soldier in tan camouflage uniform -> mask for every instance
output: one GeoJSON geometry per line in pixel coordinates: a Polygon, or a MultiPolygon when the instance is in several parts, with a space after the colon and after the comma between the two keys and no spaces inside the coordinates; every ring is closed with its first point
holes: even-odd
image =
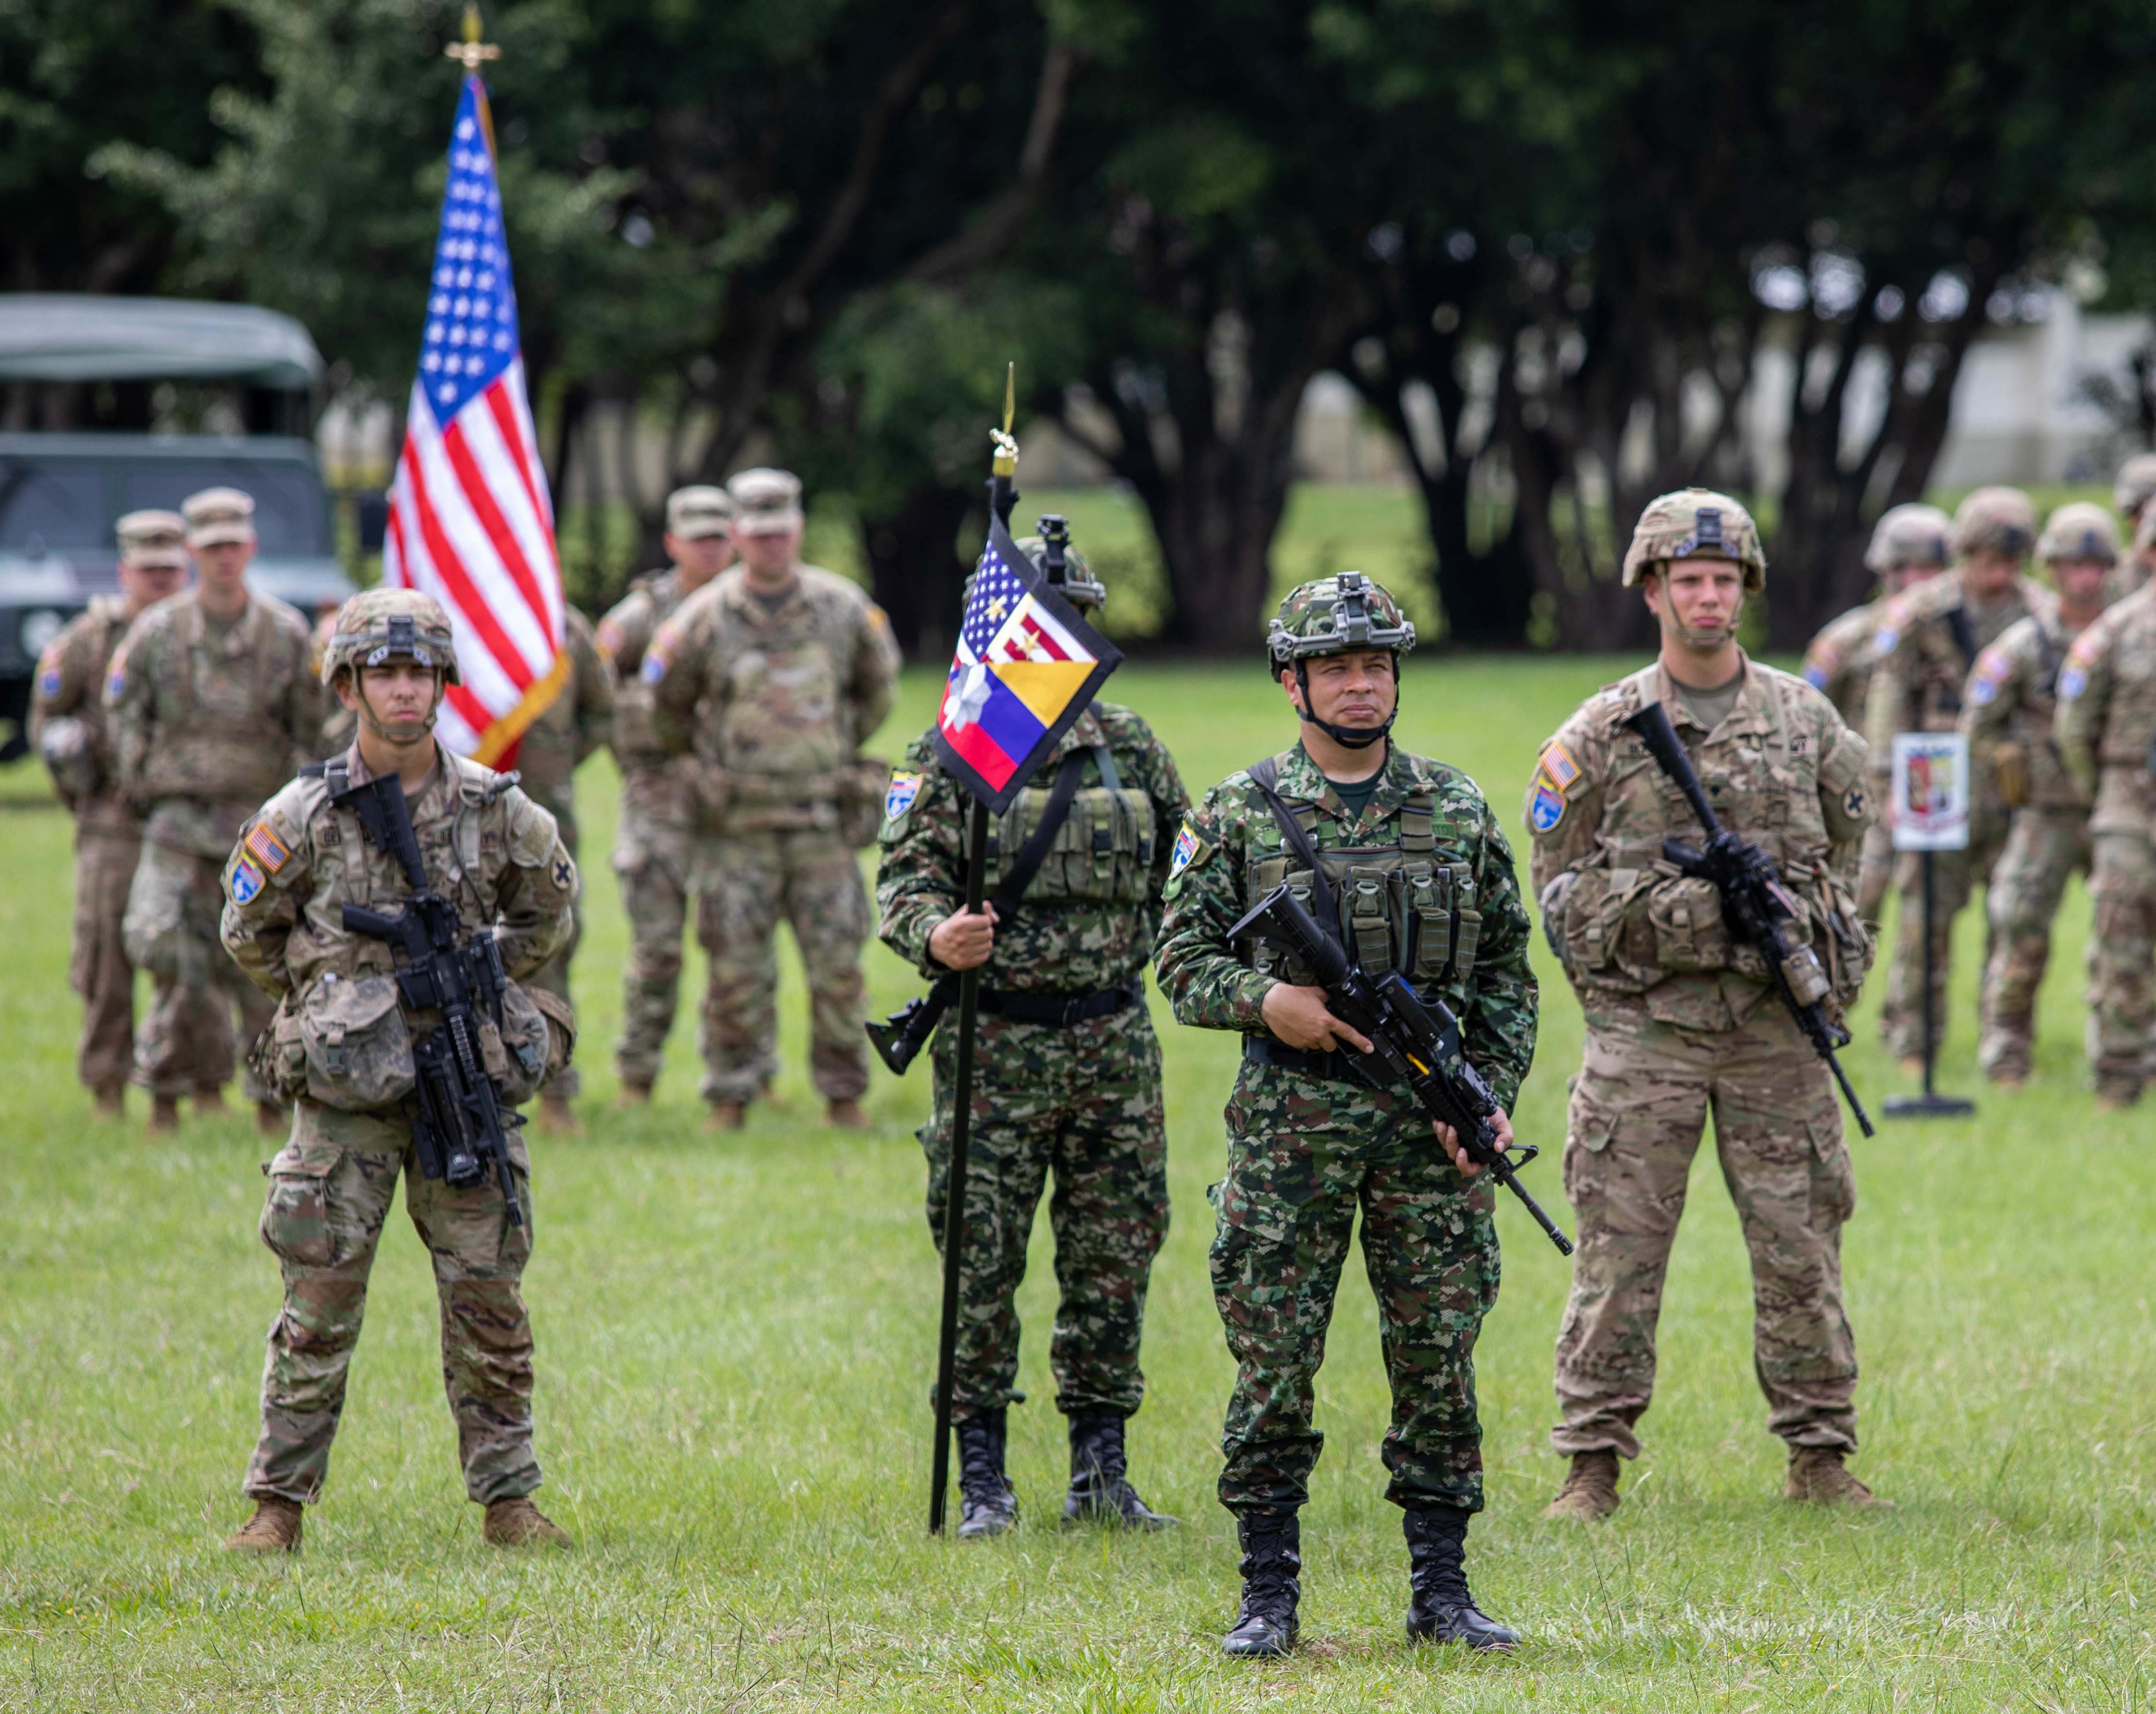
{"type": "Polygon", "coordinates": [[[2010,830],[1987,893],[1991,949],[1984,978],[1979,1063],[1990,1080],[2016,1087],[2029,1075],[2035,997],[2048,961],[2051,925],[2070,874],[2089,865],[2088,803],[2056,753],[2051,731],[2059,676],[2072,641],[2104,610],[2103,589],[2118,557],[2117,531],[2108,511],[2092,503],[2061,507],[2047,521],[2036,551],[2052,574],[2056,603],[2015,623],[1979,656],[1966,690],[1960,727],[1970,740],[1972,767],[1978,777],[1992,776],[2000,800],[2011,811],[2010,830]]]}
{"type": "Polygon", "coordinates": [[[101,696],[110,657],[135,617],[182,587],[187,569],[183,519],[169,511],[130,512],[118,520],[120,596],[98,596],[46,646],[38,664],[29,731],[75,824],[74,911],[69,983],[85,1002],[77,1073],[102,1117],[119,1118],[133,1060],[134,970],[124,944],[121,921],[141,848],[141,818],[119,789],[101,696]]]}
{"type": "Polygon", "coordinates": [[[1556,1385],[1562,1420],[1552,1444],[1573,1465],[1548,1515],[1589,1521],[1618,1507],[1618,1458],[1639,1455],[1636,1425],[1651,1402],[1664,1279],[1702,1130],[1711,1114],[1720,1159],[1751,1256],[1755,1300],[1754,1367],[1768,1404],[1768,1428],[1788,1444],[1789,1499],[1866,1505],[1874,1499],[1843,1464],[1856,1445],[1856,1356],[1842,1298],[1839,1232],[1855,1208],[1854,1180],[1830,1075],[1772,988],[1756,950],[1732,940],[1713,883],[1675,874],[1661,856],[1666,836],[1697,845],[1703,833],[1685,800],[1622,721],[1650,703],[1661,703],[1729,831],[1765,849],[1796,903],[1796,926],[1827,975],[1832,1011],[1854,1000],[1871,950],[1854,897],[1859,848],[1868,821],[1864,743],[1804,681],[1749,660],[1734,640],[1744,596],[1763,588],[1765,562],[1753,520],[1728,497],[1694,488],[1661,497],[1643,513],[1623,565],[1625,583],[1641,585],[1663,635],[1659,661],[1598,692],[1544,746],[1527,794],[1533,878],[1550,944],[1558,950],[1586,1013],[1587,1042],[1568,1114],[1563,1178],[1579,1224],[1573,1287],[1557,1342],[1556,1385]]]}
{"type": "Polygon", "coordinates": [[[622,773],[621,800],[613,862],[620,881],[632,939],[624,976],[622,1037],[614,1055],[624,1105],[649,1102],[677,1008],[694,839],[690,759],[668,755],[653,727],[651,693],[640,676],[644,654],[659,625],[687,598],[727,569],[733,562],[732,500],[723,487],[697,486],[677,490],[667,500],[665,545],[671,564],[666,571],[638,579],[629,594],[601,620],[597,639],[617,674],[613,749],[622,773]]]}
{"type": "Polygon", "coordinates": [[[542,1480],[531,1449],[532,1337],[519,1284],[532,1245],[528,1156],[519,1132],[509,1142],[521,1221],[491,1173],[461,1188],[421,1172],[406,1104],[414,1086],[413,1040],[438,1017],[408,1011],[395,981],[392,946],[344,928],[346,903],[393,913],[411,890],[403,869],[367,836],[353,808],[333,801],[337,782],[398,777],[431,888],[455,903],[465,934],[491,933],[512,983],[484,1047],[502,1101],[519,1102],[567,1058],[573,1018],[552,995],[520,987],[570,934],[577,872],[550,816],[502,775],[439,747],[431,733],[445,684],[458,682],[451,625],[433,597],[393,588],[362,593],[345,604],[321,671],[358,722],[354,744],[326,766],[314,764],[248,819],[223,869],[223,941],[237,966],[277,1001],[275,1027],[257,1047],[255,1063],[296,1105],[290,1142],[271,1162],[259,1235],[282,1266],[284,1305],[271,1329],[263,1381],[260,1436],[244,1485],[255,1511],[225,1545],[237,1551],[290,1552],[300,1546],[304,1506],[319,1498],[342,1408],[373,1258],[402,1175],[408,1212],[431,1257],[441,1309],[442,1369],[469,1497],[485,1507],[484,1538],[505,1547],[567,1541],[528,1498],[542,1480]]]}
{"type": "Polygon", "coordinates": [[[711,964],[703,1017],[704,1094],[719,1129],[735,1128],[778,1072],[773,932],[781,916],[792,924],[811,989],[811,1071],[830,1125],[860,1128],[868,1073],[859,949],[873,925],[855,852],[875,838],[890,768],[857,752],[891,709],[900,656],[884,614],[851,582],[798,559],[803,523],[798,479],[782,471],[749,470],[731,481],[739,564],[684,602],[656,631],[641,666],[660,741],[675,754],[693,752],[701,833],[694,880],[698,897],[698,936],[711,964]]]}
{"type": "Polygon", "coordinates": [[[2152,1030],[2156,1028],[2156,583],[2111,607],[2075,640],[2060,676],[2053,733],[2062,760],[2093,805],[2090,820],[2094,926],[2091,961],[2089,1048],[2099,1105],[2118,1109],[2138,1101],[2146,1079],[2152,1030]]]}
{"type": "MultiPolygon", "coordinates": [[[[147,609],[131,628],[110,661],[105,695],[121,790],[146,816],[144,852],[131,883],[123,930],[129,959],[151,974],[154,999],[136,1039],[136,1077],[153,1093],[152,1130],[175,1126],[179,1097],[192,1094],[198,1110],[221,1110],[223,1085],[234,1075],[234,1010],[244,1043],[268,1023],[270,1008],[218,947],[218,871],[242,821],[311,754],[320,729],[320,687],[311,675],[311,636],[305,619],[284,603],[250,592],[244,575],[255,548],[250,497],[222,487],[192,495],[182,505],[198,585],[147,609]]],[[[265,1135],[282,1129],[285,1113],[250,1068],[243,1082],[265,1135]]]]}
{"type": "MultiPolygon", "coordinates": [[[[1876,638],[1874,676],[1867,702],[1866,728],[1872,796],[1887,806],[1893,737],[1904,732],[1953,732],[1963,711],[1964,689],[1978,656],[2012,624],[2034,612],[2051,612],[2051,593],[2021,573],[2037,533],[2034,510],[2025,494],[2010,487],[1974,490],[1956,511],[1953,543],[1958,565],[1890,603],[1876,638]]],[[[1969,844],[1965,850],[1935,852],[1932,1016],[1942,1036],[1946,1026],[1953,921],[1978,884],[1987,884],[2007,835],[2009,816],[1994,776],[1980,769],[1971,780],[1969,844]]],[[[1923,921],[1920,854],[1904,852],[1895,862],[1901,912],[1881,1017],[1882,1035],[1890,1050],[1912,1074],[1923,1061],[1923,921]]]]}
{"type": "MultiPolygon", "coordinates": [[[[574,803],[574,771],[585,758],[611,740],[614,713],[613,674],[600,652],[591,623],[574,607],[564,607],[564,651],[569,663],[569,677],[547,708],[526,731],[518,747],[515,763],[522,790],[554,817],[561,838],[572,858],[579,857],[580,841],[574,803]]],[[[580,1129],[570,1103],[581,1089],[578,1072],[571,1065],[541,1089],[540,1129],[570,1134],[580,1129]]],[[[570,1003],[570,966],[581,939],[580,908],[569,937],[547,965],[530,978],[530,986],[557,996],[565,1006],[570,1003]]]]}
{"type": "Polygon", "coordinates": [[[2156,566],[2156,517],[2150,513],[2149,501],[2156,497],[2156,453],[2143,453],[2128,458],[2119,469],[2114,484],[2113,503],[2123,521],[2122,534],[2130,548],[2107,579],[2104,594],[2107,606],[2145,586],[2156,566]]]}

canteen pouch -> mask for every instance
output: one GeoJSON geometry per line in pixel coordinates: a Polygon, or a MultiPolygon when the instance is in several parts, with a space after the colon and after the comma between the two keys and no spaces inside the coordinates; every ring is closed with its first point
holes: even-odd
{"type": "Polygon", "coordinates": [[[838,785],[837,802],[840,836],[850,847],[861,848],[876,844],[883,821],[885,801],[891,778],[891,764],[884,758],[864,755],[855,758],[841,767],[838,785]]]}
{"type": "Polygon", "coordinates": [[[2001,800],[2010,809],[2025,806],[2030,800],[2030,779],[2027,754],[2021,745],[2015,743],[2001,743],[1994,750],[1994,769],[2001,800]]]}
{"type": "Polygon", "coordinates": [[[307,1066],[300,1019],[288,999],[281,1000],[271,1021],[256,1037],[248,1050],[247,1064],[275,1101],[289,1102],[308,1092],[307,1066]]]}
{"type": "MultiPolygon", "coordinates": [[[[540,992],[513,981],[507,984],[502,995],[500,1026],[489,1020],[482,1022],[480,1032],[482,1059],[487,1073],[497,1085],[499,1099],[506,1105],[519,1105],[529,1100],[552,1073],[550,1064],[555,1048],[547,1013],[539,1006],[540,992]]],[[[573,1042],[572,1024],[561,1051],[561,1063],[565,1066],[573,1042]]]]}
{"type": "Polygon", "coordinates": [[[1708,972],[1728,967],[1732,961],[1732,945],[1722,911],[1719,891],[1711,881],[1691,877],[1675,877],[1661,879],[1647,892],[1646,909],[1655,948],[1654,964],[1666,975],[1708,972]]]}
{"type": "Polygon", "coordinates": [[[305,1095],[314,1101],[346,1111],[367,1112],[393,1106],[412,1093],[417,1082],[412,1045],[393,977],[380,975],[346,977],[331,973],[323,975],[307,993],[298,1020],[305,1068],[305,1095]]]}

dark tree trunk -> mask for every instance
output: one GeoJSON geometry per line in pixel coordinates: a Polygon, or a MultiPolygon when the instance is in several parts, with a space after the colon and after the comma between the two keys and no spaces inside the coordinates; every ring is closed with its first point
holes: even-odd
{"type": "Polygon", "coordinates": [[[978,501],[968,491],[925,480],[910,491],[895,514],[861,520],[860,537],[870,570],[873,596],[889,617],[896,639],[909,660],[945,660],[955,639],[968,569],[957,548],[958,534],[978,501]]]}

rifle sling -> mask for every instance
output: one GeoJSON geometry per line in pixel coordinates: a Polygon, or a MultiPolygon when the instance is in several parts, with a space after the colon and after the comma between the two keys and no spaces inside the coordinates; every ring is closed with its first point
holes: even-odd
{"type": "Polygon", "coordinates": [[[1248,769],[1249,776],[1265,798],[1289,847],[1311,872],[1313,912],[1322,928],[1345,946],[1337,908],[1315,842],[1276,793],[1278,772],[1276,758],[1267,758],[1248,769]]]}

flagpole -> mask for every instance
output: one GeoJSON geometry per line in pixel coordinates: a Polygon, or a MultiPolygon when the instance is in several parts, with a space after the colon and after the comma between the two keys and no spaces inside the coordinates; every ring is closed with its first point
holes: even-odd
{"type": "MultiPolygon", "coordinates": [[[[981,965],[976,965],[960,974],[953,1102],[943,1223],[943,1269],[929,1526],[932,1536],[942,1533],[946,1519],[955,1382],[956,1343],[970,1148],[970,1120],[981,965]]],[[[988,488],[990,504],[1005,527],[1019,496],[1014,482],[1018,449],[1010,432],[1014,413],[1014,363],[1008,370],[1003,430],[993,435],[994,452],[988,488]]],[[[971,809],[966,881],[966,909],[975,915],[983,910],[989,819],[987,803],[975,796],[971,809]]]]}

